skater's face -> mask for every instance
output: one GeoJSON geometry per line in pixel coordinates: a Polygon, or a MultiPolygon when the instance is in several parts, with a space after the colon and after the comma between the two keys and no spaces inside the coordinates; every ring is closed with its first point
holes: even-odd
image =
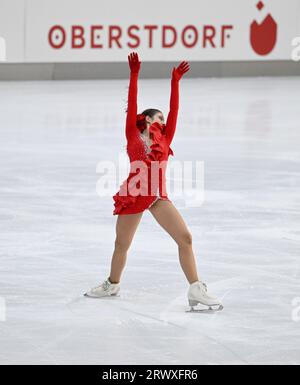
{"type": "Polygon", "coordinates": [[[148,123],[153,124],[155,122],[157,122],[161,124],[165,124],[164,120],[164,116],[163,116],[162,112],[157,112],[152,118],[148,116],[146,118],[147,122],[150,122],[148,123]]]}

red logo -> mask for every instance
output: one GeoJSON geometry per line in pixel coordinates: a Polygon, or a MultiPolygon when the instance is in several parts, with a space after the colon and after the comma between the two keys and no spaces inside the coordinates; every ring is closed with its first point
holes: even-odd
{"type": "MultiPolygon", "coordinates": [[[[274,48],[276,44],[277,38],[277,24],[269,12],[268,14],[260,24],[254,20],[251,25],[250,32],[250,37],[251,45],[254,51],[259,55],[266,55],[270,53],[274,48]]],[[[260,0],[256,5],[257,9],[261,12],[264,7],[264,3],[260,0]]]]}

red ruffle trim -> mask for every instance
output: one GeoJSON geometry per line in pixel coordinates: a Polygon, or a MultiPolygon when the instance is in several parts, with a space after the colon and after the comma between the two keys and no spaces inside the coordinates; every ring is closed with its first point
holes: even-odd
{"type": "Polygon", "coordinates": [[[136,202],[137,196],[133,197],[133,196],[126,195],[128,196],[120,196],[118,191],[118,193],[113,196],[114,201],[115,201],[114,205],[115,209],[114,208],[113,214],[117,214],[125,208],[126,208],[132,205],[136,202]]]}
{"type": "MultiPolygon", "coordinates": [[[[165,151],[166,142],[163,139],[163,133],[165,130],[165,124],[161,124],[157,122],[154,122],[154,123],[150,125],[149,130],[150,137],[152,140],[151,151],[148,155],[148,157],[152,160],[161,160],[162,157],[165,151]]],[[[169,147],[168,151],[168,155],[174,155],[173,150],[169,147]]]]}

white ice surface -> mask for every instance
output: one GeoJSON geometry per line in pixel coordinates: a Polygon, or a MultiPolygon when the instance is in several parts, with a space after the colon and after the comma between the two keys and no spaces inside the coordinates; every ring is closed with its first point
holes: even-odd
{"type": "MultiPolygon", "coordinates": [[[[111,196],[100,198],[96,192],[96,165],[103,160],[117,161],[119,152],[124,150],[124,132],[127,80],[44,82],[0,82],[0,254],[0,363],[43,364],[265,364],[300,364],[300,313],[295,304],[300,296],[300,119],[300,78],[235,78],[231,79],[184,79],[181,84],[178,125],[173,144],[174,160],[203,160],[205,167],[205,204],[198,208],[186,207],[181,200],[174,200],[192,233],[199,272],[211,291],[223,299],[224,311],[214,315],[184,313],[188,308],[186,296],[188,285],[179,264],[176,244],[155,221],[149,212],[145,212],[128,255],[127,265],[123,274],[120,298],[99,300],[89,299],[82,296],[85,291],[107,277],[114,242],[116,216],[112,216],[113,204],[111,196]]],[[[169,81],[141,79],[139,86],[139,111],[151,107],[160,108],[166,115],[169,101],[169,81]]]]}

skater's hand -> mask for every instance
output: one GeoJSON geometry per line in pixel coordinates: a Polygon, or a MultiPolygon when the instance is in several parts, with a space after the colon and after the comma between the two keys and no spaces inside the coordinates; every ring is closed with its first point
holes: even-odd
{"type": "Polygon", "coordinates": [[[139,61],[139,58],[137,53],[135,52],[133,52],[128,55],[128,61],[130,69],[132,73],[139,73],[140,69],[141,61],[139,61]]]}
{"type": "Polygon", "coordinates": [[[177,68],[173,67],[172,76],[172,78],[178,81],[181,79],[184,74],[185,73],[190,70],[189,63],[186,61],[182,61],[177,68]]]}

